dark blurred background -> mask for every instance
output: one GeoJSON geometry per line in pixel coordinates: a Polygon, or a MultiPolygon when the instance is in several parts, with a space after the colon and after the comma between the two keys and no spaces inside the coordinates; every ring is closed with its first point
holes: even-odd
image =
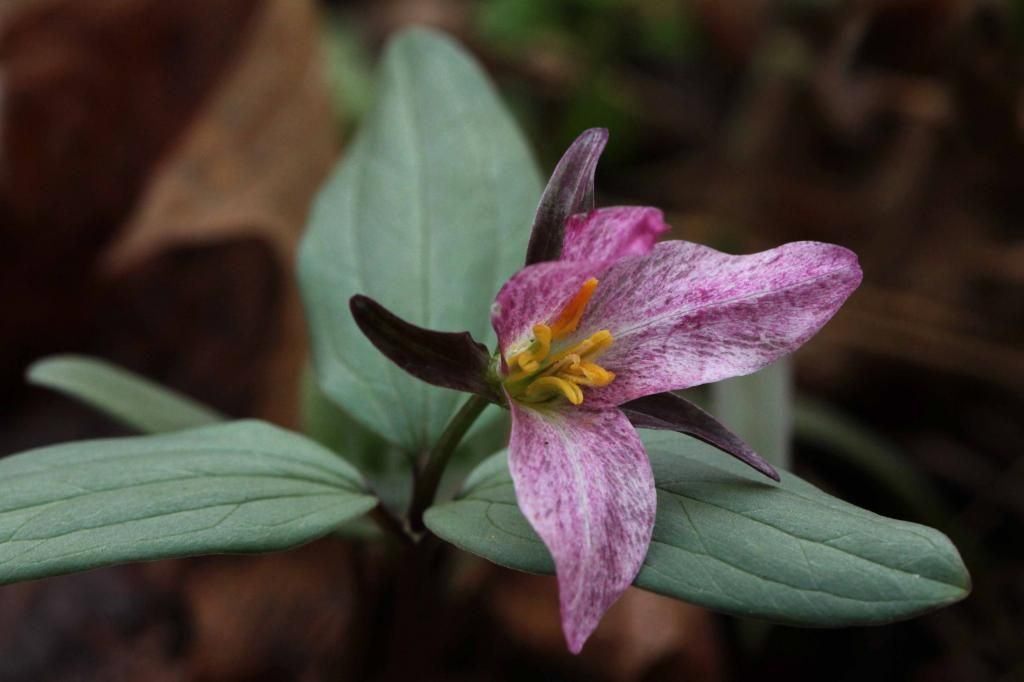
{"type": "MultiPolygon", "coordinates": [[[[796,356],[795,471],[834,494],[879,512],[937,526],[953,538],[971,570],[976,592],[962,604],[909,622],[875,628],[811,631],[741,621],[633,590],[613,609],[580,659],[564,653],[553,582],[458,557],[445,618],[424,625],[405,679],[472,680],[880,679],[926,681],[1024,679],[1024,464],[1018,444],[1024,441],[1024,153],[1024,3],[975,0],[786,0],[388,0],[318,3],[311,0],[1,0],[0,34],[0,455],[69,439],[124,434],[125,430],[66,399],[24,385],[23,368],[39,356],[68,350],[106,357],[238,416],[253,415],[294,426],[306,346],[291,264],[309,202],[365,110],[373,85],[372,63],[388,35],[408,24],[434,24],[456,35],[487,66],[534,144],[545,172],[582,128],[607,126],[612,138],[598,172],[599,204],[648,204],[664,208],[677,236],[739,253],[804,238],[841,243],[859,252],[865,283],[830,325],[796,356]]],[[[376,656],[401,657],[402,646],[373,635],[396,595],[375,548],[330,538],[284,555],[165,560],[0,588],[0,680],[365,680],[376,656]]]]}

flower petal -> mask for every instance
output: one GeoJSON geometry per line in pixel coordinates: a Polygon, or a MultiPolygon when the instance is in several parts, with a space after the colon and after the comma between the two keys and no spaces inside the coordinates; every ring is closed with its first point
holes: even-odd
{"type": "Polygon", "coordinates": [[[594,176],[599,158],[605,147],[608,139],[608,130],[601,128],[593,128],[583,132],[566,151],[556,167],[544,191],[538,206],[527,250],[526,265],[541,262],[557,260],[562,250],[567,218],[573,214],[591,210],[594,206],[594,176]]]}
{"type": "Polygon", "coordinates": [[[646,254],[651,251],[658,236],[670,229],[664,221],[662,212],[658,209],[649,207],[608,207],[574,215],[570,217],[566,225],[561,260],[617,260],[625,256],[646,254]]]}
{"type": "Polygon", "coordinates": [[[713,446],[734,457],[775,481],[781,480],[777,471],[742,440],[711,415],[696,405],[676,394],[666,392],[647,396],[622,404],[620,408],[635,427],[662,430],[671,430],[694,437],[713,446]]]}
{"type": "Polygon", "coordinates": [[[639,570],[648,550],[655,517],[656,497],[651,466],[638,436],[624,415],[617,409],[597,411],[582,409],[536,411],[511,401],[512,421],[509,462],[519,506],[552,554],[558,578],[563,630],[570,650],[577,654],[608,608],[629,587],[639,570]]]}
{"type": "Polygon", "coordinates": [[[597,276],[601,281],[574,335],[579,339],[602,329],[610,329],[615,342],[600,358],[601,365],[616,374],[616,380],[606,387],[590,391],[586,398],[589,407],[616,405],[650,394],[680,389],[751,373],[800,347],[828,321],[860,283],[862,274],[855,254],[840,246],[814,242],[796,242],[753,255],[733,256],[682,240],[658,243],[649,256],[622,259],[597,276]]]}
{"type": "Polygon", "coordinates": [[[497,334],[502,355],[525,339],[532,337],[533,325],[553,319],[573,297],[587,279],[606,268],[608,263],[598,262],[555,261],[535,264],[518,271],[500,290],[491,309],[492,324],[497,334]]]}
{"type": "Polygon", "coordinates": [[[440,332],[419,327],[403,320],[369,297],[355,294],[350,300],[350,310],[359,328],[382,354],[410,374],[430,384],[481,395],[494,402],[500,402],[500,398],[485,379],[490,364],[490,355],[486,347],[474,340],[469,332],[440,332]]]}

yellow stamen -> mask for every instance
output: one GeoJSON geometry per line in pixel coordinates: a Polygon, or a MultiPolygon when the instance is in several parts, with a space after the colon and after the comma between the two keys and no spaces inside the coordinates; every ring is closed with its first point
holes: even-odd
{"type": "Polygon", "coordinates": [[[592,360],[605,350],[612,345],[614,339],[609,330],[602,330],[581,342],[570,348],[554,355],[549,361],[554,364],[571,353],[580,356],[581,360],[592,360]]]}
{"type": "Polygon", "coordinates": [[[605,369],[594,363],[586,362],[581,362],[572,369],[579,374],[573,377],[573,381],[579,385],[598,387],[606,386],[614,380],[615,374],[605,369]]]}
{"type": "Polygon", "coordinates": [[[551,336],[551,330],[546,324],[538,324],[533,327],[534,338],[530,345],[523,351],[510,357],[507,362],[511,380],[516,381],[539,370],[542,362],[550,352],[551,336]]]}
{"type": "Polygon", "coordinates": [[[559,341],[575,332],[598,282],[595,278],[589,278],[550,324],[540,323],[533,327],[533,337],[525,349],[510,355],[506,360],[508,375],[503,382],[510,394],[518,400],[533,403],[547,402],[564,396],[572,405],[582,405],[584,398],[582,386],[598,388],[609,385],[615,378],[615,374],[596,364],[597,357],[613,344],[614,339],[609,330],[603,330],[553,353],[552,343],[559,341]]]}
{"type": "Polygon", "coordinates": [[[566,397],[574,406],[583,403],[583,394],[578,385],[566,379],[553,376],[546,376],[533,381],[527,388],[522,398],[529,402],[541,402],[556,396],[560,393],[566,397]]]}
{"type": "Polygon", "coordinates": [[[581,360],[580,356],[572,352],[567,355],[559,353],[560,359],[552,358],[551,363],[543,372],[542,376],[554,376],[565,370],[570,370],[579,364],[581,360]]]}

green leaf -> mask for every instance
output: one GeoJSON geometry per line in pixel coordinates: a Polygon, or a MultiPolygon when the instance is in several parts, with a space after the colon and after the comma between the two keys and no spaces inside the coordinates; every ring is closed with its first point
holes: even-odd
{"type": "Polygon", "coordinates": [[[302,415],[303,431],[312,438],[336,452],[357,467],[383,504],[398,515],[403,515],[409,504],[413,485],[413,471],[411,461],[401,449],[365,427],[336,405],[320,391],[314,378],[308,371],[303,377],[302,388],[302,415]]]}
{"type": "MultiPolygon", "coordinates": [[[[838,500],[784,471],[781,485],[769,485],[745,467],[705,444],[670,433],[643,434],[658,484],[658,511],[652,544],[635,584],[639,587],[732,614],[797,625],[832,627],[883,623],[906,618],[958,601],[970,591],[969,577],[957,551],[943,534],[927,527],[883,517],[838,500]]],[[[466,550],[512,568],[539,573],[552,573],[551,557],[517,507],[504,453],[487,460],[470,476],[460,499],[428,510],[425,523],[438,536],[466,550]]]]}
{"type": "Polygon", "coordinates": [[[357,419],[413,454],[435,441],[463,398],[455,391],[434,387],[412,378],[381,355],[359,331],[348,309],[350,296],[360,293],[371,297],[405,320],[428,329],[470,331],[477,339],[492,340],[488,310],[499,287],[522,263],[542,184],[525,141],[480,68],[448,38],[419,28],[403,34],[388,46],[381,66],[373,109],[339,167],[319,193],[299,255],[300,281],[310,324],[315,368],[322,391],[357,419]]]}
{"type": "Polygon", "coordinates": [[[375,507],[376,499],[367,495],[357,472],[334,454],[302,436],[256,421],[242,421],[169,434],[78,442],[34,450],[0,460],[0,584],[38,578],[118,563],[198,554],[275,551],[313,540],[375,507]]]}
{"type": "Polygon", "coordinates": [[[59,391],[93,407],[125,425],[145,433],[164,433],[222,422],[225,418],[213,410],[185,396],[134,373],[102,360],[85,356],[61,355],[42,359],[32,364],[26,374],[29,383],[59,391]]]}
{"type": "Polygon", "coordinates": [[[787,359],[782,359],[752,374],[722,381],[711,385],[711,412],[738,435],[763,458],[776,467],[787,468],[791,467],[792,413],[792,373],[791,362],[787,359]]]}

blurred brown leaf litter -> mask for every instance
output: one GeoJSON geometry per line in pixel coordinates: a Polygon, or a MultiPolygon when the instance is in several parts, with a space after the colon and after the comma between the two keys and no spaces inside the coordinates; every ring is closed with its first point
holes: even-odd
{"type": "MultiPolygon", "coordinates": [[[[222,0],[211,3],[169,3],[156,0],[42,0],[5,6],[0,17],[3,118],[0,164],[0,287],[5,305],[3,336],[3,451],[116,432],[108,423],[71,404],[23,388],[20,376],[28,360],[50,352],[79,351],[107,357],[191,393],[234,415],[259,415],[286,423],[295,421],[294,387],[304,358],[300,315],[291,272],[294,247],[311,197],[336,156],[338,145],[318,47],[319,15],[313,2],[289,0],[222,0]]],[[[346,617],[345,563],[331,543],[312,560],[301,552],[244,563],[214,559],[131,566],[5,588],[0,594],[0,679],[256,679],[286,679],[305,665],[323,665],[322,657],[307,656],[310,644],[332,652],[346,617]]]]}
{"type": "MultiPolygon", "coordinates": [[[[976,0],[813,2],[615,0],[532,4],[495,0],[353,0],[330,3],[338,18],[371,49],[409,22],[437,23],[473,48],[511,100],[548,168],[572,135],[588,125],[611,126],[612,140],[598,174],[599,202],[662,205],[678,236],[741,252],[796,239],[834,240],[859,252],[866,285],[797,360],[800,388],[839,406],[898,445],[946,498],[977,588],[971,599],[947,611],[885,628],[813,632],[743,623],[635,590],[615,607],[579,660],[563,652],[550,579],[513,574],[456,554],[429,555],[457,578],[446,609],[430,614],[403,611],[407,574],[386,574],[374,549],[330,539],[275,557],[180,560],[97,571],[0,589],[0,680],[276,680],[365,679],[369,656],[386,656],[393,643],[368,641],[372,627],[415,627],[424,641],[387,669],[411,671],[421,679],[709,680],[783,677],[805,679],[1009,680],[1024,673],[1019,634],[1024,630],[1024,556],[1019,547],[1024,395],[1024,273],[1021,68],[1024,15],[1014,4],[976,0]]],[[[2,303],[2,452],[120,431],[83,408],[23,386],[20,375],[28,361],[51,352],[80,351],[107,357],[176,387],[232,415],[256,415],[293,425],[297,376],[306,352],[290,262],[309,202],[340,148],[319,48],[322,8],[309,0],[226,0],[172,3],[155,0],[9,0],[0,7],[0,286],[2,303]]],[[[864,473],[798,441],[797,472],[848,499],[884,513],[910,516],[864,473]]]]}

